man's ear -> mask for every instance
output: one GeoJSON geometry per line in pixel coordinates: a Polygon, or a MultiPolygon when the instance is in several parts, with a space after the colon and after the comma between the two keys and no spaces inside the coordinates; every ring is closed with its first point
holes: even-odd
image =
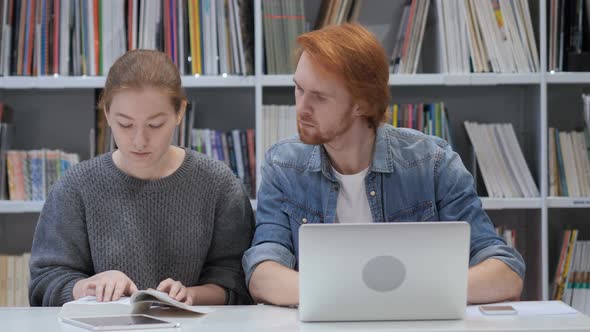
{"type": "Polygon", "coordinates": [[[353,105],[353,109],[352,114],[357,117],[360,117],[365,116],[365,115],[363,111],[358,103],[356,103],[353,105]]]}
{"type": "Polygon", "coordinates": [[[187,105],[187,101],[182,101],[178,112],[176,115],[176,125],[180,125],[180,124],[182,121],[186,112],[187,105]]]}

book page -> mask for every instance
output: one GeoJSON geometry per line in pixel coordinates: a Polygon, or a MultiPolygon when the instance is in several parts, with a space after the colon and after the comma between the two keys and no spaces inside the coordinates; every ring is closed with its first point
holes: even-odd
{"type": "Polygon", "coordinates": [[[149,309],[151,303],[157,303],[167,305],[185,310],[196,313],[206,314],[215,311],[214,307],[203,306],[191,306],[186,304],[182,302],[177,301],[169,296],[167,293],[162,292],[152,289],[143,290],[136,293],[130,298],[130,302],[136,307],[132,312],[144,311],[149,309]]]}
{"type": "Polygon", "coordinates": [[[114,315],[120,315],[131,314],[133,309],[129,297],[122,298],[116,301],[104,302],[97,302],[95,296],[87,296],[74,301],[68,302],[63,305],[59,313],[59,317],[65,317],[69,318],[76,317],[90,317],[114,315]]]}
{"type": "Polygon", "coordinates": [[[214,307],[202,306],[190,306],[175,300],[165,293],[151,289],[137,292],[130,297],[123,297],[116,301],[102,302],[97,302],[95,296],[89,296],[64,304],[60,311],[59,316],[68,318],[77,317],[90,317],[133,314],[144,313],[151,308],[152,304],[161,304],[181,309],[195,313],[206,314],[215,311],[214,307]]]}

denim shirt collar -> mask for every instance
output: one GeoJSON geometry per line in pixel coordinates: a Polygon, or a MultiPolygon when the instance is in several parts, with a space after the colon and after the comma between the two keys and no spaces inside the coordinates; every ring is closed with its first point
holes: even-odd
{"type": "MultiPolygon", "coordinates": [[[[389,173],[393,173],[394,169],[393,164],[392,151],[390,147],[391,143],[386,137],[387,133],[385,127],[381,125],[377,128],[376,139],[371,167],[371,172],[389,173]]],[[[307,165],[307,170],[311,172],[322,172],[324,176],[333,181],[337,181],[336,180],[332,173],[331,167],[327,153],[323,145],[315,145],[310,155],[307,165]]]]}

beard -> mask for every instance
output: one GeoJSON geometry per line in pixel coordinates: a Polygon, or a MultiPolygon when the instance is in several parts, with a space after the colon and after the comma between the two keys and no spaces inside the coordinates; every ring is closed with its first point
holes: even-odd
{"type": "Polygon", "coordinates": [[[314,122],[307,118],[303,119],[299,116],[297,116],[297,128],[300,140],[305,144],[314,145],[319,145],[328,143],[338,136],[340,136],[349,130],[352,126],[354,120],[352,115],[347,115],[335,123],[333,121],[325,131],[321,129],[316,122],[314,122]],[[308,124],[312,126],[302,124],[301,120],[308,124]]]}

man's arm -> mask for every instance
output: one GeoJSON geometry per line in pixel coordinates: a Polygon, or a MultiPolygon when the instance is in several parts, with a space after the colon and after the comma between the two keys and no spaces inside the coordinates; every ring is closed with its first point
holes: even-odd
{"type": "Polygon", "coordinates": [[[523,288],[523,281],[517,273],[513,271],[510,267],[500,260],[493,258],[489,258],[484,261],[470,268],[468,274],[468,302],[473,304],[497,302],[507,300],[518,300],[523,288]]]}
{"type": "Polygon", "coordinates": [[[495,233],[494,226],[485,212],[473,186],[473,177],[465,168],[459,156],[447,145],[439,157],[435,170],[435,177],[437,204],[440,220],[459,221],[468,221],[471,229],[470,250],[470,267],[468,275],[468,301],[472,303],[495,302],[519,298],[523,285],[525,266],[522,257],[514,248],[507,246],[505,241],[495,233]]]}
{"type": "Polygon", "coordinates": [[[287,215],[282,210],[282,206],[285,196],[283,187],[288,181],[283,173],[272,164],[269,151],[266,155],[265,161],[261,169],[261,182],[258,192],[258,200],[256,214],[256,226],[251,248],[246,251],[243,257],[242,262],[246,277],[246,283],[253,298],[257,302],[263,302],[281,305],[292,305],[298,303],[298,274],[295,270],[297,262],[294,252],[290,222],[287,215]]]}
{"type": "Polygon", "coordinates": [[[188,293],[192,300],[192,305],[226,305],[226,290],[219,286],[215,284],[204,284],[206,285],[195,286],[187,288],[188,293]]]}
{"type": "Polygon", "coordinates": [[[261,303],[269,303],[286,306],[299,304],[299,276],[298,272],[285,266],[273,261],[266,261],[259,264],[254,271],[250,280],[249,289],[254,300],[261,303]]]}

